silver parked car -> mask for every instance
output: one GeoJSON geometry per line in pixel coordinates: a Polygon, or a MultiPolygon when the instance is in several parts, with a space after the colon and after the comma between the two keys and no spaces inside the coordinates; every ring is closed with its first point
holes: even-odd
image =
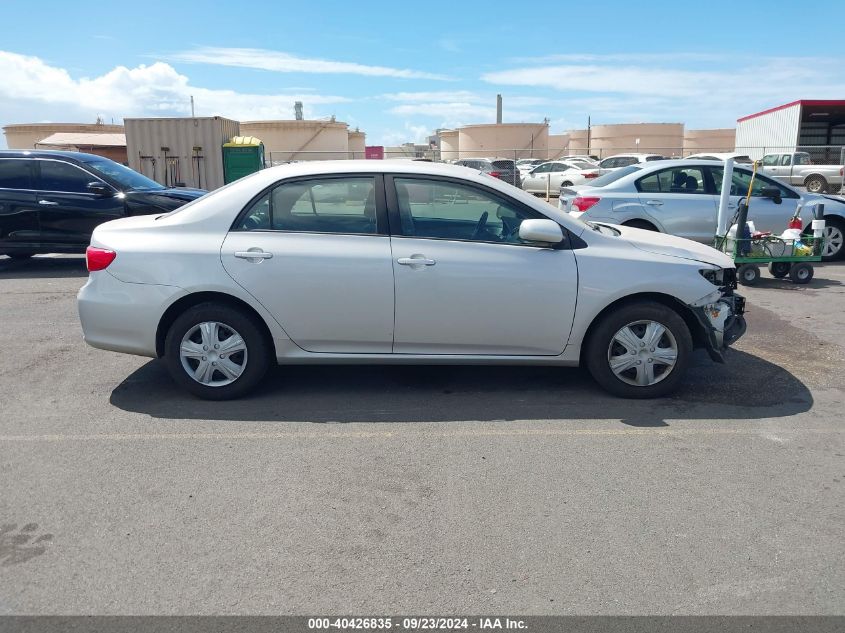
{"type": "MultiPolygon", "coordinates": [[[[707,244],[713,244],[724,166],[716,161],[684,159],[629,166],[601,176],[588,185],[561,189],[558,208],[584,220],[592,220],[668,233],[707,244]]],[[[803,206],[802,218],[807,229],[812,219],[812,210],[807,208],[819,202],[823,203],[826,223],[823,257],[827,262],[842,257],[845,232],[845,199],[835,196],[813,194],[801,192],[783,183],[758,173],[755,177],[748,216],[758,230],[770,231],[777,236],[784,231],[798,204],[803,206]]],[[[739,200],[747,194],[753,171],[743,166],[735,166],[731,191],[730,205],[733,211],[739,200]]]]}
{"type": "Polygon", "coordinates": [[[444,363],[577,365],[583,361],[598,382],[617,396],[659,397],[679,386],[695,345],[705,347],[715,361],[745,330],[742,298],[734,294],[737,273],[731,260],[716,250],[682,239],[641,230],[585,223],[502,181],[463,167],[419,162],[310,161],[267,169],[241,179],[169,214],[112,221],[96,228],[87,255],[90,277],[77,298],[85,341],[97,348],[164,359],[174,379],[193,394],[210,399],[235,398],[257,385],[271,363],[444,363]]]}

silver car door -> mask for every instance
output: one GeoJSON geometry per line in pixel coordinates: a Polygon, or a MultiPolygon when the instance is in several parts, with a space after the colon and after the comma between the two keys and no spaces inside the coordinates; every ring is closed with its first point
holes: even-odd
{"type": "Polygon", "coordinates": [[[267,190],[242,213],[223,243],[220,259],[229,275],[270,312],[298,346],[310,352],[362,353],[390,353],[392,347],[394,296],[390,243],[387,233],[381,176],[368,175],[311,178],[281,182],[267,190]]]}
{"type": "Polygon", "coordinates": [[[712,243],[715,232],[718,200],[708,187],[704,167],[695,166],[676,166],[653,172],[637,180],[636,185],[640,202],[647,215],[651,217],[663,232],[704,243],[712,243]]]}
{"type": "MultiPolygon", "coordinates": [[[[788,226],[789,219],[794,213],[800,200],[796,193],[783,186],[778,181],[758,173],[754,178],[749,207],[748,220],[753,222],[756,230],[761,231],[768,231],[779,236],[788,226]],[[781,193],[781,203],[767,197],[763,197],[762,193],[764,188],[777,188],[781,193]]],[[[740,200],[746,198],[752,174],[749,170],[735,170],[731,192],[731,211],[733,215],[740,200]]],[[[721,176],[717,182],[721,187],[721,176]]],[[[810,216],[806,213],[805,220],[810,216]]]]}
{"type": "Polygon", "coordinates": [[[458,180],[403,176],[387,177],[388,204],[391,224],[396,292],[394,352],[402,354],[557,355],[564,350],[570,333],[577,297],[577,270],[572,249],[555,249],[522,243],[517,234],[522,219],[544,217],[540,213],[483,186],[458,180]]]}

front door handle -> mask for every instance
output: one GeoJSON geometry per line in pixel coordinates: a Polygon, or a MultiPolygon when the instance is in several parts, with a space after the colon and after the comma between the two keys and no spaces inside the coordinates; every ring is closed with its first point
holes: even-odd
{"type": "Polygon", "coordinates": [[[659,200],[647,200],[646,203],[653,206],[661,206],[664,204],[663,201],[659,200]]]}
{"type": "Polygon", "coordinates": [[[269,259],[273,257],[272,253],[267,252],[256,249],[257,250],[237,251],[234,253],[234,257],[249,260],[255,263],[265,259],[269,259]]]}
{"type": "Polygon", "coordinates": [[[435,260],[426,258],[423,254],[414,254],[409,257],[405,257],[397,259],[397,264],[409,266],[432,266],[436,264],[435,260]]]}
{"type": "Polygon", "coordinates": [[[46,206],[58,206],[59,203],[54,201],[44,200],[46,199],[40,199],[38,202],[39,205],[46,206]]]}

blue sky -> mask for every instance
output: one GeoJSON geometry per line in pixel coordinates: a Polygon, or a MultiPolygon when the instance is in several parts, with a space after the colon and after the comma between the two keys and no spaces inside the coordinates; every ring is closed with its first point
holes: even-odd
{"type": "Polygon", "coordinates": [[[845,41],[829,31],[845,10],[841,2],[814,1],[811,9],[796,1],[687,3],[654,1],[650,2],[437,2],[180,2],[114,2],[5,0],[0,6],[3,25],[0,41],[0,125],[18,122],[116,120],[126,116],[188,115],[190,94],[195,96],[198,116],[220,115],[243,120],[293,117],[293,101],[303,100],[307,117],[334,117],[366,132],[368,145],[419,141],[436,128],[494,121],[496,93],[503,93],[505,122],[550,120],[552,133],[585,127],[588,114],[594,123],[635,122],[685,122],[689,128],[734,126],[737,117],[796,99],[845,98],[845,41]]]}

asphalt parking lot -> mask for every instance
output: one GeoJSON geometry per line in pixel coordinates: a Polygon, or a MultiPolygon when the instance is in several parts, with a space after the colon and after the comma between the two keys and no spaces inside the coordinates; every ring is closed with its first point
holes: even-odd
{"type": "Polygon", "coordinates": [[[0,372],[0,614],[61,614],[412,613],[615,614],[839,614],[845,604],[845,379],[845,265],[823,265],[809,287],[766,278],[755,289],[740,289],[749,299],[749,332],[721,367],[700,354],[683,391],[668,400],[618,401],[602,392],[582,370],[549,368],[419,367],[296,367],[276,370],[258,395],[236,402],[213,403],[196,400],[174,387],[160,362],[95,350],[82,343],[74,296],[87,277],[81,257],[39,257],[24,263],[0,257],[0,308],[3,352],[0,372]]]}

